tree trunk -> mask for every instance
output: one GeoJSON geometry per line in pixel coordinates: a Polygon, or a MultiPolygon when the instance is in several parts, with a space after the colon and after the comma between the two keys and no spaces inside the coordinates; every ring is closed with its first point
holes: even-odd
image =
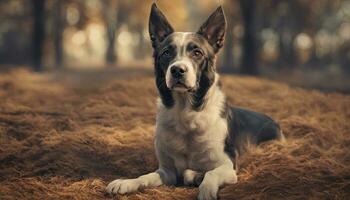
{"type": "Polygon", "coordinates": [[[297,7],[298,2],[291,1],[281,1],[281,3],[284,3],[288,6],[285,11],[280,18],[278,23],[277,30],[279,34],[279,50],[278,67],[281,68],[291,68],[295,67],[295,63],[296,57],[294,47],[294,40],[298,33],[300,28],[297,23],[299,23],[294,14],[293,11],[298,10],[298,5],[297,7]]]}
{"type": "Polygon", "coordinates": [[[64,1],[62,0],[56,0],[55,8],[54,13],[55,11],[54,18],[55,25],[54,28],[54,39],[55,59],[55,64],[57,68],[61,68],[63,63],[63,33],[65,25],[64,24],[63,5],[64,1]]]}
{"type": "Polygon", "coordinates": [[[105,60],[107,64],[114,64],[117,60],[117,56],[115,50],[115,46],[116,34],[118,27],[117,19],[118,21],[117,10],[118,9],[114,1],[105,1],[104,3],[105,9],[105,13],[104,18],[107,30],[107,40],[108,42],[105,56],[105,60]]]}
{"type": "Polygon", "coordinates": [[[139,39],[139,42],[137,46],[137,50],[135,52],[135,58],[140,60],[144,58],[146,54],[145,45],[146,47],[145,43],[144,34],[143,30],[144,32],[144,26],[143,28],[142,24],[137,24],[135,27],[135,31],[138,35],[139,39]]]}
{"type": "Polygon", "coordinates": [[[106,53],[106,63],[111,64],[115,63],[117,60],[117,58],[115,50],[115,34],[116,32],[115,27],[107,27],[108,31],[108,41],[106,53]]]}
{"type": "Polygon", "coordinates": [[[279,54],[278,62],[280,66],[278,67],[283,68],[293,68],[295,64],[294,62],[295,60],[294,48],[293,43],[296,36],[296,35],[293,30],[288,29],[290,28],[283,27],[281,31],[280,30],[279,46],[280,56],[279,54]]]}
{"type": "Polygon", "coordinates": [[[257,42],[255,26],[256,3],[256,0],[240,0],[240,4],[243,22],[244,30],[243,43],[242,48],[243,46],[243,52],[241,68],[241,72],[245,74],[249,74],[253,75],[258,74],[257,59],[257,42]]]}
{"type": "Polygon", "coordinates": [[[42,71],[43,49],[44,45],[45,31],[45,0],[32,0],[33,8],[33,14],[32,12],[33,18],[33,41],[32,45],[33,61],[33,67],[35,71],[42,71]]]}

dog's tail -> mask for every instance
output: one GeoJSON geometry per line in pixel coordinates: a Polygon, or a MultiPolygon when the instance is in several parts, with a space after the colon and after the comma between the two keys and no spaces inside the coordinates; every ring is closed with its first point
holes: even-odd
{"type": "Polygon", "coordinates": [[[287,141],[282,129],[280,129],[278,138],[277,139],[283,143],[285,143],[287,141]]]}

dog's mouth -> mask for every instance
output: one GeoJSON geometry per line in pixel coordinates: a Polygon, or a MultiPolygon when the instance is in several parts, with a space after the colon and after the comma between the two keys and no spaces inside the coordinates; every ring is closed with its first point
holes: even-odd
{"type": "Polygon", "coordinates": [[[177,81],[173,84],[172,85],[170,89],[176,91],[185,92],[189,92],[193,91],[193,87],[191,87],[180,81],[177,81]]]}
{"type": "Polygon", "coordinates": [[[178,81],[174,84],[173,84],[172,88],[188,88],[188,86],[180,81],[178,81]]]}

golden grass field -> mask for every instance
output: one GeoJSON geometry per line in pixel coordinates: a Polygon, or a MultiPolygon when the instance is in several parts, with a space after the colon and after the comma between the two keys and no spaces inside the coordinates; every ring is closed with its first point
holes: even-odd
{"type": "MultiPolygon", "coordinates": [[[[0,74],[0,199],[113,199],[104,193],[104,188],[109,181],[118,178],[132,178],[154,170],[158,167],[153,146],[153,140],[156,108],[155,104],[157,94],[151,70],[141,69],[98,71],[91,70],[83,73],[71,71],[36,74],[21,68],[0,74]]],[[[252,149],[241,158],[237,184],[224,186],[219,193],[220,199],[350,199],[350,96],[334,93],[328,93],[291,87],[280,83],[255,78],[226,75],[222,77],[224,90],[231,104],[267,113],[279,122],[287,138],[287,143],[271,142],[252,149]]],[[[197,188],[163,186],[158,188],[144,190],[131,195],[114,197],[116,199],[132,199],[136,200],[153,199],[196,199],[197,188]]]]}

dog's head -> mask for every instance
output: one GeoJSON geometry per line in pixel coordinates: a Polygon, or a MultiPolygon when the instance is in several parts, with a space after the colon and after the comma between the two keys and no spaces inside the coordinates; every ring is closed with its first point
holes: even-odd
{"type": "Polygon", "coordinates": [[[215,56],[223,45],[226,27],[226,22],[222,7],[217,8],[200,28],[197,32],[174,32],[174,30],[160,10],[153,3],[149,21],[149,30],[150,36],[154,50],[155,70],[157,84],[164,102],[164,98],[170,98],[166,96],[171,94],[172,91],[184,93],[189,92],[193,93],[208,85],[212,84],[215,74],[215,56]]]}

